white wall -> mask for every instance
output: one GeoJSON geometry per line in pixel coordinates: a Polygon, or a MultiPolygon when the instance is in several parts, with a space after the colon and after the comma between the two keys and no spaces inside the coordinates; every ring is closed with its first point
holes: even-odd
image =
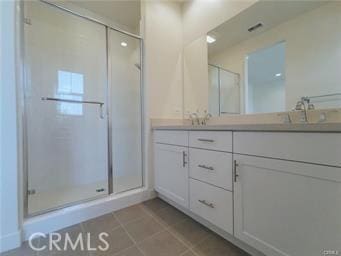
{"type": "Polygon", "coordinates": [[[143,1],[142,6],[142,15],[144,26],[143,36],[144,38],[144,58],[145,92],[147,95],[149,118],[182,118],[183,91],[182,72],[183,67],[182,46],[182,25],[181,6],[178,2],[162,1],[143,1]]]}
{"type": "Polygon", "coordinates": [[[250,6],[258,0],[245,0],[241,1],[235,0],[194,0],[192,1],[185,1],[183,5],[183,20],[184,42],[185,45],[200,37],[204,35],[209,31],[213,29],[217,26],[236,15],[243,10],[250,6]]]}
{"type": "Polygon", "coordinates": [[[184,105],[185,117],[188,117],[189,114],[199,111],[202,115],[208,108],[208,99],[209,95],[208,82],[208,68],[206,40],[206,36],[202,36],[189,44],[184,49],[184,84],[187,84],[184,88],[184,105]]]}
{"type": "Polygon", "coordinates": [[[1,48],[1,76],[0,80],[1,96],[1,169],[0,179],[1,183],[0,191],[1,195],[0,210],[1,219],[0,234],[0,252],[17,247],[20,243],[18,191],[18,170],[17,143],[17,115],[16,100],[15,49],[16,30],[15,29],[16,5],[14,1],[1,1],[0,6],[1,48]]]}
{"type": "Polygon", "coordinates": [[[145,173],[144,182],[147,187],[153,189],[154,185],[152,134],[150,123],[150,118],[182,118],[183,102],[183,85],[182,28],[181,5],[175,2],[142,1],[141,12],[141,30],[144,41],[144,72],[144,115],[145,119],[144,134],[145,141],[144,148],[145,159],[144,164],[145,173]]]}
{"type": "MultiPolygon", "coordinates": [[[[210,62],[241,74],[242,79],[241,84],[244,88],[244,70],[245,56],[249,53],[281,41],[285,40],[286,44],[286,72],[285,76],[286,82],[286,110],[292,109],[297,101],[302,96],[308,96],[332,93],[341,92],[340,82],[341,76],[339,69],[341,65],[341,34],[337,32],[341,22],[341,4],[338,2],[334,2],[322,6],[306,13],[256,36],[227,49],[223,52],[209,58],[210,62]]],[[[333,103],[340,105],[340,100],[333,103]]],[[[334,107],[330,105],[327,107],[334,107]]]]}

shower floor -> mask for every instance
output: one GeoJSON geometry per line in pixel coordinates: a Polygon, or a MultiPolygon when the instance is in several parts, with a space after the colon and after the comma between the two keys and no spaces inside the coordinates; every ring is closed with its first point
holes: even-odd
{"type": "Polygon", "coordinates": [[[48,210],[53,209],[76,202],[85,200],[108,194],[108,181],[103,181],[105,182],[100,182],[73,187],[62,188],[54,190],[44,191],[39,192],[33,195],[29,195],[28,200],[28,214],[33,214],[48,210]],[[105,188],[105,191],[101,192],[95,192],[99,188],[105,188]]]}

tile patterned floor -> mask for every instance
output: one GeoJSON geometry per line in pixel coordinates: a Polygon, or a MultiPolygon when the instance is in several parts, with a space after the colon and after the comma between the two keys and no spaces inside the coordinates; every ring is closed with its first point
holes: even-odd
{"type": "MultiPolygon", "coordinates": [[[[1,256],[248,256],[248,254],[220,237],[165,202],[158,198],[117,211],[82,223],[59,231],[63,238],[67,232],[72,239],[76,239],[79,233],[86,234],[91,232],[91,241],[95,241],[90,247],[104,246],[102,242],[97,239],[100,232],[106,232],[110,235],[106,239],[110,245],[110,249],[104,252],[98,251],[81,250],[69,251],[47,251],[35,252],[25,243],[21,248],[1,254],[1,256]]],[[[47,245],[47,239],[40,239],[34,242],[40,245],[47,245]]]]}

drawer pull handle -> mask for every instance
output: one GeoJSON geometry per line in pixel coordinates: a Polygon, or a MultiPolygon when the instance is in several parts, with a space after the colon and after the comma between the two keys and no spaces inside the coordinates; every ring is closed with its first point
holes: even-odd
{"type": "Polygon", "coordinates": [[[208,142],[212,143],[215,141],[211,139],[207,139],[199,138],[198,141],[204,142],[208,142]]]}
{"type": "Polygon", "coordinates": [[[215,169],[213,167],[204,165],[198,165],[198,167],[209,170],[213,171],[215,169]]]}
{"type": "Polygon", "coordinates": [[[239,165],[236,160],[234,160],[233,169],[233,174],[234,178],[233,176],[234,182],[237,182],[237,177],[238,179],[239,175],[237,172],[237,168],[239,165]]]}
{"type": "Polygon", "coordinates": [[[215,208],[213,203],[209,203],[205,201],[207,200],[198,200],[198,201],[206,206],[207,206],[213,209],[214,208],[215,208]]]}
{"type": "Polygon", "coordinates": [[[187,157],[186,151],[183,151],[182,157],[183,155],[182,159],[183,161],[181,162],[183,162],[182,166],[185,167],[186,167],[187,162],[186,159],[186,155],[187,157]]]}

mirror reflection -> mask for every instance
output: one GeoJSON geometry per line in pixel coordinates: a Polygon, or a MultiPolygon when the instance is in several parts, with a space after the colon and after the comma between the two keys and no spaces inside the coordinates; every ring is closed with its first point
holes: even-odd
{"type": "Polygon", "coordinates": [[[341,74],[339,70],[341,65],[341,33],[338,33],[341,22],[341,2],[327,1],[259,1],[236,16],[210,31],[205,38],[200,38],[185,47],[184,53],[185,63],[185,113],[187,114],[198,111],[203,112],[207,111],[214,116],[237,114],[265,113],[298,110],[305,108],[314,109],[337,108],[341,107],[341,74]],[[207,85],[196,86],[195,81],[207,81],[207,85]],[[194,86],[198,92],[186,94],[194,86]],[[197,47],[204,42],[206,49],[201,49],[197,47]],[[202,66],[207,66],[207,75],[205,75],[202,66]],[[194,64],[189,68],[189,62],[194,64]],[[200,99],[195,98],[200,94],[200,99]]]}
{"type": "Polygon", "coordinates": [[[246,76],[245,87],[245,91],[246,113],[256,113],[277,112],[281,112],[285,111],[285,42],[281,42],[274,45],[256,51],[247,55],[245,61],[246,65],[245,72],[246,76]]]}
{"type": "Polygon", "coordinates": [[[208,101],[209,107],[208,112],[215,116],[218,116],[222,114],[239,114],[240,112],[239,100],[234,100],[239,98],[239,91],[240,93],[239,85],[240,75],[238,74],[218,66],[210,64],[208,64],[208,93],[209,97],[208,101]]]}

